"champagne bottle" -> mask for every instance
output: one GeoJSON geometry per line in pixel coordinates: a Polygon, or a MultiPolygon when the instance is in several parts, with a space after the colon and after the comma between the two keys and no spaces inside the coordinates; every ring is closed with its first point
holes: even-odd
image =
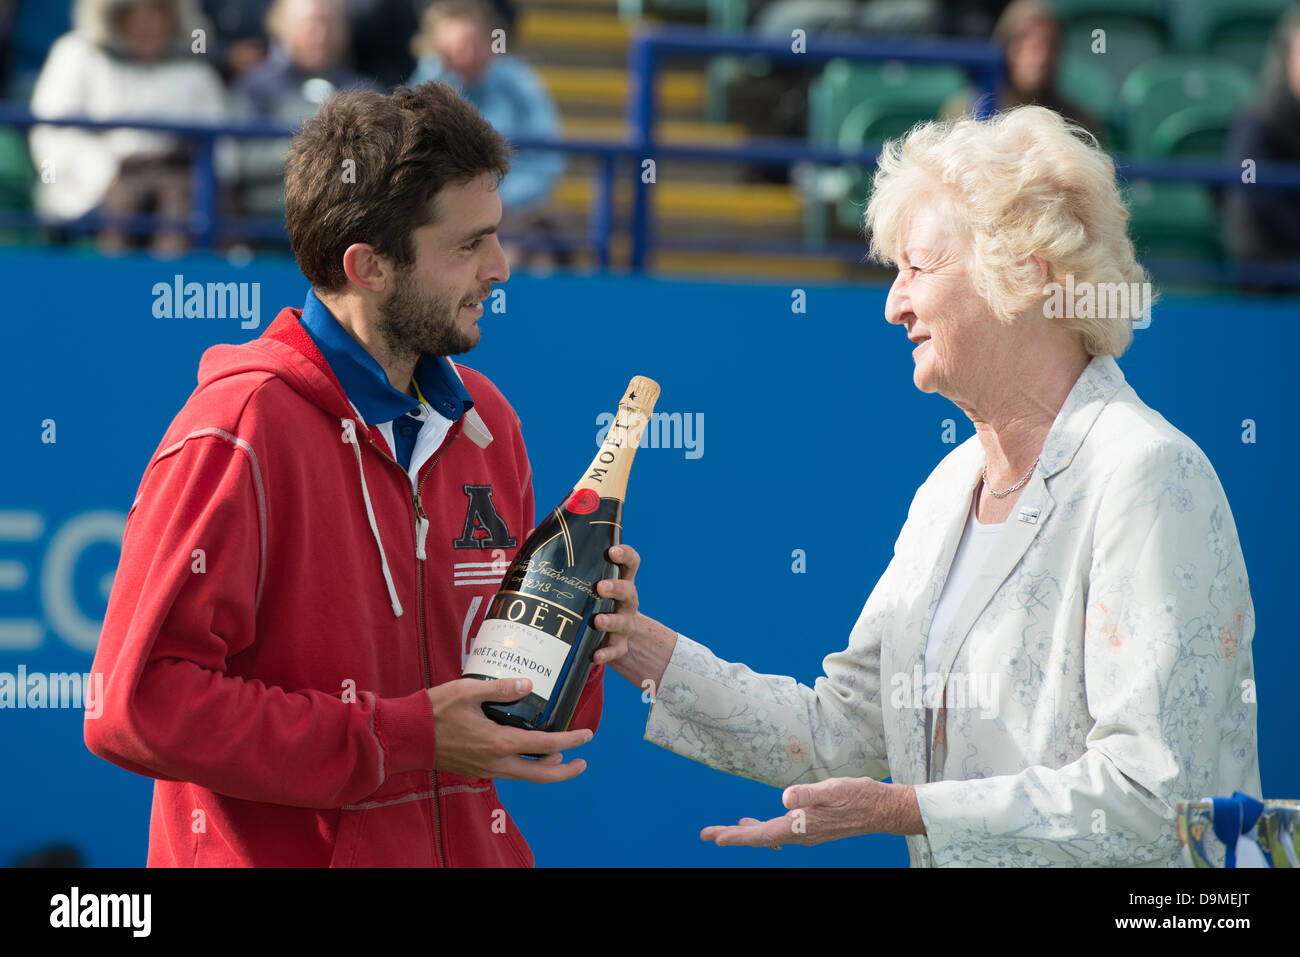
{"type": "Polygon", "coordinates": [[[604,441],[584,476],[527,539],[509,567],[471,647],[463,675],[484,679],[527,677],[533,681],[531,692],[519,702],[484,702],[483,711],[497,722],[530,730],[566,731],[593,665],[592,656],[606,636],[593,625],[595,615],[610,612],[615,601],[597,597],[596,583],[617,576],[618,567],[608,559],[608,549],[621,541],[622,509],[632,460],[659,394],[659,384],[639,375],[631,380],[604,441]]]}

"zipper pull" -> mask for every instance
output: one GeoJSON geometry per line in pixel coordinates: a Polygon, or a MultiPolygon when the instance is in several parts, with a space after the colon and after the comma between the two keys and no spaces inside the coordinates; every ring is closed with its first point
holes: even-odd
{"type": "Polygon", "coordinates": [[[425,543],[430,523],[427,517],[417,516],[416,523],[417,540],[416,549],[416,558],[422,561],[426,560],[427,556],[425,548],[425,543]]]}

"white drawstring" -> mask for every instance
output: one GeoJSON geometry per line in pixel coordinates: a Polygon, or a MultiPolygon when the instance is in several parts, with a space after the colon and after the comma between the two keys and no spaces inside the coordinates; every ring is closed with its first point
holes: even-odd
{"type": "MultiPolygon", "coordinates": [[[[379,550],[383,573],[387,586],[392,607],[395,617],[399,617],[404,613],[397,595],[380,536],[368,491],[365,477],[361,451],[353,420],[344,418],[340,420],[343,429],[342,440],[345,444],[350,444],[354,447],[359,471],[365,506],[370,526],[379,550]]],[[[419,548],[424,548],[422,539],[419,548]]]]}
{"type": "Polygon", "coordinates": [[[416,555],[417,559],[423,561],[427,559],[425,547],[426,538],[430,523],[428,519],[417,516],[417,544],[416,555]]]}

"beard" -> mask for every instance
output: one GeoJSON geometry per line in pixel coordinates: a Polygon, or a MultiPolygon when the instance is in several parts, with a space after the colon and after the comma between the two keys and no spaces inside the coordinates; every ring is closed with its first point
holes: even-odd
{"type": "Polygon", "coordinates": [[[456,322],[462,302],[444,293],[426,297],[417,288],[409,270],[402,270],[397,273],[397,279],[392,293],[379,306],[378,330],[394,358],[418,358],[425,355],[439,356],[458,355],[470,351],[477,343],[477,335],[462,331],[456,322]]]}

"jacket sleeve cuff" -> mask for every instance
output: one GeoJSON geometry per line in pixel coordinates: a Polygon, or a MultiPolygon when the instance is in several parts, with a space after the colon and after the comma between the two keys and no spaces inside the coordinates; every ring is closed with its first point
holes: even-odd
{"type": "Polygon", "coordinates": [[[379,699],[376,704],[376,732],[383,751],[387,774],[433,769],[436,755],[435,731],[431,704],[427,690],[422,690],[406,697],[379,699]]]}

